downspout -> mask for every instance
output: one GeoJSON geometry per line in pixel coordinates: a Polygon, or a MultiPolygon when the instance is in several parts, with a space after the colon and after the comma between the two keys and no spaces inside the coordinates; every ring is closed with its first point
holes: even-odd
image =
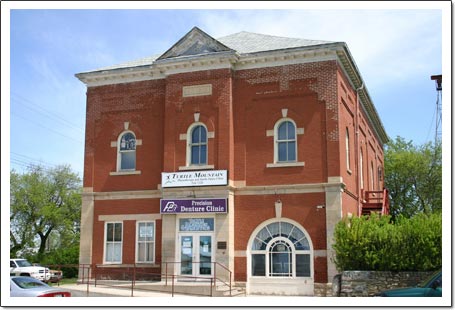
{"type": "Polygon", "coordinates": [[[354,139],[355,147],[355,156],[356,170],[357,192],[357,198],[358,216],[361,216],[361,199],[362,199],[361,195],[360,176],[361,174],[359,170],[360,165],[359,160],[360,149],[359,144],[359,110],[360,100],[359,91],[363,89],[364,85],[363,81],[362,80],[362,85],[358,88],[356,90],[356,94],[355,117],[355,141],[354,139]]]}

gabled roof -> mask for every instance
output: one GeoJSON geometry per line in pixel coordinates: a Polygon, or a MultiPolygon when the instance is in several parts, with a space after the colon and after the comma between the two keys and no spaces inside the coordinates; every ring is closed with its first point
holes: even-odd
{"type": "Polygon", "coordinates": [[[192,56],[209,54],[221,52],[235,52],[225,45],[218,41],[213,38],[206,33],[201,30],[197,27],[195,27],[191,30],[168,50],[156,60],[160,60],[185,56],[192,56]]]}
{"type": "Polygon", "coordinates": [[[155,55],[119,64],[100,68],[85,73],[121,69],[133,67],[148,66],[154,64],[155,62],[167,59],[177,59],[191,56],[204,55],[229,52],[239,54],[240,56],[255,53],[306,47],[337,43],[329,41],[300,39],[267,35],[249,32],[244,31],[215,39],[197,27],[196,26],[169,49],[162,54],[155,55]]]}

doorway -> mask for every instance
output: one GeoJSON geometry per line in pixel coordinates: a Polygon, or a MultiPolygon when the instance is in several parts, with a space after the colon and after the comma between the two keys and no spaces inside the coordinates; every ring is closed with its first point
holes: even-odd
{"type": "Polygon", "coordinates": [[[179,240],[180,268],[179,272],[181,275],[185,275],[197,277],[202,277],[206,276],[209,277],[213,275],[212,252],[213,234],[205,233],[198,233],[193,232],[189,233],[179,233],[179,240]]]}

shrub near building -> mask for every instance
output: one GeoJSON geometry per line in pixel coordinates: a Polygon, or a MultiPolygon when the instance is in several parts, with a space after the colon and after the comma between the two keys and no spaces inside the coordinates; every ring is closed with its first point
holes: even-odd
{"type": "Polygon", "coordinates": [[[380,216],[373,214],[369,217],[355,217],[350,219],[346,218],[337,224],[334,235],[335,241],[334,247],[336,254],[334,261],[338,270],[365,270],[388,271],[427,271],[441,268],[442,264],[442,216],[440,212],[431,214],[419,214],[411,218],[399,217],[392,223],[390,216],[380,216]]]}

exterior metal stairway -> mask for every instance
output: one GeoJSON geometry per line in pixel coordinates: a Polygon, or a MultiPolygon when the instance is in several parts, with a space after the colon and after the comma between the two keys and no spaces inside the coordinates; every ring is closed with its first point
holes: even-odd
{"type": "Polygon", "coordinates": [[[363,197],[364,197],[362,202],[361,209],[361,215],[369,215],[374,212],[378,213],[381,215],[389,215],[389,203],[388,190],[384,189],[381,191],[365,191],[363,197]]]}

